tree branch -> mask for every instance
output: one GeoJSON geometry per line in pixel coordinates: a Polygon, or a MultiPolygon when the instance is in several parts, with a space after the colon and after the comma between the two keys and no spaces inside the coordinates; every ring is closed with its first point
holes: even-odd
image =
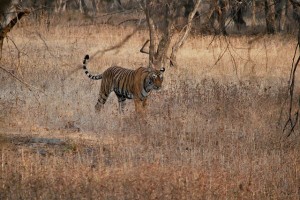
{"type": "Polygon", "coordinates": [[[42,90],[31,85],[22,80],[16,76],[11,72],[4,68],[5,67],[0,66],[0,70],[1,69],[7,73],[15,79],[21,83],[27,88],[28,88],[29,91],[33,91],[31,90],[33,89],[37,90],[45,94],[43,90],[42,92],[42,90]]]}
{"type": "Polygon", "coordinates": [[[170,65],[176,67],[178,64],[177,65],[177,60],[176,56],[179,49],[183,44],[184,42],[187,38],[189,34],[192,27],[192,21],[200,5],[201,0],[197,0],[193,9],[192,12],[189,13],[188,20],[187,24],[185,28],[185,32],[183,33],[175,44],[172,49],[172,52],[170,57],[172,61],[170,65]]]}
{"type": "Polygon", "coordinates": [[[24,10],[19,12],[18,12],[17,16],[14,18],[3,28],[1,29],[0,27],[0,61],[2,57],[2,53],[3,43],[4,39],[9,31],[15,26],[18,21],[19,20],[24,16],[28,15],[31,12],[27,9],[24,10]]]}

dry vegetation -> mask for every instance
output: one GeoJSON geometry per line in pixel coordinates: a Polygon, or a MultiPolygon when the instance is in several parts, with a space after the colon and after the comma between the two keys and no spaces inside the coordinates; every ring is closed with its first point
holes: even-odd
{"type": "MultiPolygon", "coordinates": [[[[193,36],[188,40],[178,56],[179,68],[166,68],[164,87],[161,91],[150,94],[148,111],[147,125],[140,124],[135,118],[133,102],[127,101],[125,114],[119,116],[117,106],[117,98],[112,94],[100,115],[94,112],[100,81],[92,81],[85,77],[80,67],[83,58],[86,53],[92,54],[116,44],[134,29],[101,25],[103,26],[87,26],[51,27],[48,31],[42,27],[24,26],[13,30],[4,46],[4,53],[1,65],[30,85],[29,88],[2,71],[0,75],[0,131],[0,199],[300,199],[300,190],[299,129],[288,138],[284,137],[282,130],[286,118],[285,103],[290,66],[296,41],[293,36],[231,37],[193,36]],[[228,45],[229,50],[222,54],[228,45]]],[[[147,37],[147,31],[140,31],[121,48],[93,58],[90,63],[90,71],[99,72],[114,64],[135,68],[147,64],[147,55],[138,52],[147,37]]]]}

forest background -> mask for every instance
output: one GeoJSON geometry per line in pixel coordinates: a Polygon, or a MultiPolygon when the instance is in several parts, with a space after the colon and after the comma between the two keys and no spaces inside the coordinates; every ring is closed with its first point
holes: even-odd
{"type": "Polygon", "coordinates": [[[299,61],[298,38],[299,23],[298,10],[298,1],[273,0],[217,1],[171,1],[113,0],[35,1],[31,0],[15,1],[3,0],[0,4],[1,22],[0,43],[2,47],[0,72],[0,199],[300,199],[299,119],[299,85],[297,67],[299,61]],[[94,73],[100,73],[113,64],[133,69],[149,65],[166,67],[165,78],[162,89],[151,93],[146,117],[147,125],[137,122],[132,100],[127,102],[124,114],[119,114],[117,98],[112,93],[100,114],[94,110],[101,82],[89,80],[82,71],[82,59],[87,54],[91,54],[89,69],[94,73]],[[154,25],[151,30],[151,19],[154,25]]]}

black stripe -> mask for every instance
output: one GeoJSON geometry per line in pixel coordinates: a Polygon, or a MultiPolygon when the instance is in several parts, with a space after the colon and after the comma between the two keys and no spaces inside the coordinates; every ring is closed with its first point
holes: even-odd
{"type": "Polygon", "coordinates": [[[122,81],[120,86],[118,86],[122,88],[120,88],[121,90],[121,94],[123,95],[127,95],[125,94],[126,92],[126,88],[127,90],[126,86],[127,80],[127,76],[126,71],[123,71],[121,79],[122,81]]]}
{"type": "Polygon", "coordinates": [[[123,72],[125,72],[124,82],[123,87],[125,91],[123,91],[123,92],[125,96],[127,92],[128,94],[129,88],[130,79],[129,76],[130,72],[131,71],[127,70],[123,72]]]}

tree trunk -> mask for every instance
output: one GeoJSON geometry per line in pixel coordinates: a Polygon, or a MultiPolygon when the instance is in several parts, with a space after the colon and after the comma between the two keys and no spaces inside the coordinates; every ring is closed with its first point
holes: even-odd
{"type": "Polygon", "coordinates": [[[256,25],[256,0],[252,0],[252,26],[255,27],[256,25]]]}
{"type": "Polygon", "coordinates": [[[287,0],[281,0],[277,2],[278,6],[277,4],[277,8],[276,11],[277,9],[278,26],[278,30],[280,31],[284,31],[286,22],[287,6],[287,0]]]}
{"type": "Polygon", "coordinates": [[[149,67],[153,68],[154,60],[154,55],[156,51],[155,46],[156,48],[157,42],[157,40],[155,32],[156,31],[155,28],[154,20],[153,20],[151,12],[151,1],[147,0],[145,9],[146,19],[148,24],[149,30],[150,41],[149,52],[149,67]]]}
{"type": "Polygon", "coordinates": [[[165,7],[165,12],[164,16],[165,20],[165,28],[163,29],[163,33],[160,41],[157,48],[157,52],[155,54],[155,67],[160,69],[162,64],[165,64],[166,62],[167,56],[167,52],[170,46],[172,37],[174,33],[174,18],[173,14],[176,13],[168,7],[170,6],[166,4],[165,7]]]}
{"type": "Polygon", "coordinates": [[[17,16],[10,21],[7,25],[0,29],[0,61],[2,57],[2,53],[3,43],[4,39],[9,31],[15,26],[18,21],[19,20],[24,16],[30,13],[29,10],[26,10],[18,12],[17,16]]]}
{"type": "Polygon", "coordinates": [[[171,66],[177,67],[178,66],[177,61],[177,53],[179,49],[183,44],[184,42],[187,38],[189,34],[192,27],[192,21],[196,13],[198,8],[199,8],[201,0],[197,0],[197,1],[194,6],[193,10],[189,13],[188,20],[185,32],[181,35],[179,39],[174,45],[172,49],[172,52],[170,58],[171,66]]]}
{"type": "Polygon", "coordinates": [[[265,11],[266,23],[267,33],[270,34],[274,34],[276,30],[275,25],[275,4],[274,0],[265,0],[265,11]]]}
{"type": "Polygon", "coordinates": [[[225,21],[226,23],[226,2],[227,4],[226,0],[218,0],[218,10],[217,12],[218,16],[219,30],[221,34],[222,32],[222,35],[227,35],[225,21]]]}

